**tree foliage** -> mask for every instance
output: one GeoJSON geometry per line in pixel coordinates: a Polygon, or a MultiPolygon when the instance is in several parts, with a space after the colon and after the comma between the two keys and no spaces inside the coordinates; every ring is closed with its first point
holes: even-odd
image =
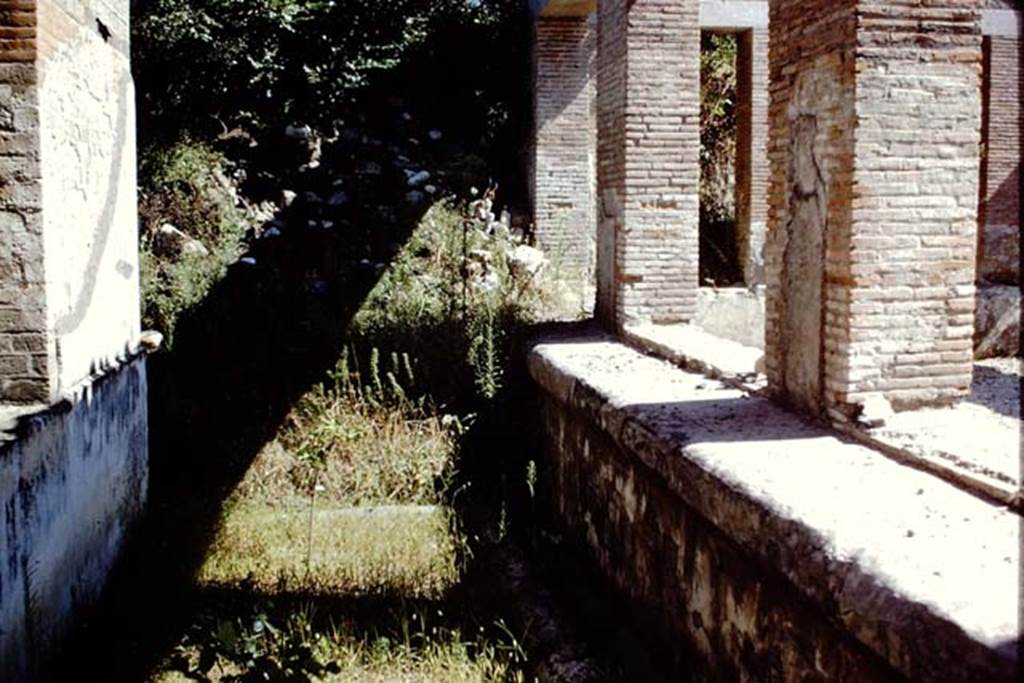
{"type": "Polygon", "coordinates": [[[134,61],[139,91],[141,125],[154,135],[165,129],[210,130],[242,124],[277,123],[297,115],[316,124],[318,116],[328,119],[354,92],[367,86],[378,76],[398,66],[416,50],[423,50],[434,36],[460,28],[493,33],[518,7],[513,0],[145,0],[135,0],[133,25],[134,61]]]}
{"type": "Polygon", "coordinates": [[[732,216],[735,210],[732,193],[733,183],[733,172],[736,156],[736,97],[737,93],[736,68],[737,41],[734,35],[706,33],[702,36],[701,67],[701,143],[700,156],[702,167],[701,206],[711,220],[724,220],[732,216]]]}

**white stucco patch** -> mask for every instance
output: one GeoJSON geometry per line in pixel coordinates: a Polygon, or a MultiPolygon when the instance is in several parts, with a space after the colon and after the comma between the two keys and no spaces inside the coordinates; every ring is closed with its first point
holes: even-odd
{"type": "Polygon", "coordinates": [[[59,374],[56,395],[88,376],[94,365],[119,355],[138,338],[140,309],[136,196],[134,94],[128,60],[83,25],[76,34],[41,59],[39,84],[44,250],[49,325],[56,335],[59,374]]]}

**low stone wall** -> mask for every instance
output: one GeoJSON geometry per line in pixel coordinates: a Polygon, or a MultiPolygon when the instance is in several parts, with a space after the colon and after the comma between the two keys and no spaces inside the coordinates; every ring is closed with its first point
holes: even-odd
{"type": "Polygon", "coordinates": [[[145,359],[138,357],[83,389],[77,397],[34,416],[21,419],[11,441],[0,447],[0,499],[4,524],[0,544],[0,681],[30,680],[37,674],[42,658],[49,654],[67,632],[75,613],[96,601],[131,526],[143,509],[148,483],[147,386],[145,359]]]}
{"type": "Polygon", "coordinates": [[[585,548],[591,560],[633,607],[636,623],[695,680],[996,681],[1014,680],[1018,637],[1019,517],[922,472],[899,465],[862,446],[849,443],[767,401],[643,355],[603,336],[549,339],[535,346],[529,356],[530,373],[538,388],[538,405],[554,511],[566,534],[585,548]]]}
{"type": "MultiPolygon", "coordinates": [[[[717,288],[702,287],[699,292],[697,313],[693,324],[710,334],[749,347],[763,350],[765,338],[765,287],[749,288],[717,288]]],[[[976,359],[1011,357],[1020,354],[1020,310],[1021,290],[1015,286],[983,284],[977,288],[974,343],[976,359]]]]}
{"type": "Polygon", "coordinates": [[[699,290],[697,314],[692,323],[709,333],[752,348],[764,349],[765,341],[765,288],[717,288],[703,287],[699,290]]]}

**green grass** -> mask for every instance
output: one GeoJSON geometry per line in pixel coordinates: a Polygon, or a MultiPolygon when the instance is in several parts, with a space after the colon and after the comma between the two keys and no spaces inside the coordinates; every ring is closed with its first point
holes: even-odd
{"type": "Polygon", "coordinates": [[[256,614],[209,624],[209,638],[194,640],[179,648],[167,659],[163,668],[150,679],[154,683],[171,683],[200,680],[219,681],[277,680],[368,682],[460,682],[525,681],[520,668],[524,657],[522,649],[513,638],[499,643],[479,629],[474,633],[466,633],[458,628],[433,625],[422,611],[392,615],[396,621],[390,631],[352,629],[352,625],[320,622],[314,606],[292,611],[278,628],[270,622],[277,614],[272,605],[256,614]]]}
{"type": "Polygon", "coordinates": [[[388,407],[379,407],[319,387],[301,400],[276,438],[263,448],[235,493],[237,498],[276,507],[305,505],[315,490],[319,499],[335,506],[436,503],[456,448],[455,435],[442,417],[388,407]]]}
{"type": "Polygon", "coordinates": [[[462,601],[451,598],[461,590],[463,541],[446,509],[438,506],[396,505],[382,507],[274,506],[242,499],[229,509],[196,582],[202,606],[191,628],[150,677],[160,683],[189,680],[234,681],[265,680],[364,681],[521,681],[526,657],[516,638],[484,607],[478,615],[462,601]]]}
{"type": "Polygon", "coordinates": [[[200,586],[244,585],[265,593],[305,591],[341,595],[393,594],[411,598],[441,599],[459,580],[459,540],[451,531],[451,521],[445,509],[433,506],[342,507],[268,508],[261,505],[243,504],[230,511],[197,580],[200,586]]]}
{"type": "MultiPolygon", "coordinates": [[[[195,582],[199,604],[193,623],[151,677],[157,681],[181,680],[187,673],[201,680],[478,681],[522,680],[526,655],[503,623],[490,586],[466,583],[472,547],[451,507],[466,433],[475,420],[499,418],[512,346],[521,329],[534,321],[560,315],[556,310],[574,297],[547,272],[525,278],[513,271],[508,258],[516,243],[507,236],[488,236],[465,223],[465,214],[454,204],[438,203],[427,214],[354,319],[344,351],[332,373],[296,403],[273,439],[261,450],[226,503],[220,525],[195,582]],[[489,252],[495,285],[485,287],[463,255],[474,250],[489,252]]],[[[499,494],[482,492],[486,504],[503,509],[499,494]]]]}

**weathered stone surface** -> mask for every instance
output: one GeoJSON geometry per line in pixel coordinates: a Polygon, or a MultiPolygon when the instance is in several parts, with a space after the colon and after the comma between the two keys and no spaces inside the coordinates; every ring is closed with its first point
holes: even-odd
{"type": "Polygon", "coordinates": [[[1011,357],[1020,355],[1021,291],[1018,287],[1002,286],[983,286],[978,288],[976,300],[975,357],[979,359],[998,357],[1011,357]]]}
{"type": "Polygon", "coordinates": [[[697,325],[664,325],[642,324],[625,326],[622,335],[624,341],[646,352],[670,361],[680,367],[701,373],[735,386],[746,386],[755,387],[759,379],[758,362],[763,356],[759,349],[741,344],[729,339],[713,335],[697,325]]]}
{"type": "Polygon", "coordinates": [[[15,441],[0,446],[0,500],[3,504],[5,533],[0,536],[0,596],[0,678],[6,681],[34,680],[52,649],[70,629],[74,618],[96,601],[128,532],[141,512],[146,499],[148,472],[147,397],[145,359],[138,359],[114,374],[109,375],[71,403],[70,407],[54,409],[31,418],[23,417],[15,441]]]}
{"type": "Polygon", "coordinates": [[[975,363],[971,394],[968,399],[952,406],[905,411],[890,416],[883,427],[862,431],[858,438],[866,437],[872,445],[878,444],[891,454],[914,466],[923,468],[989,498],[1014,507],[1024,513],[1024,502],[1021,498],[1021,368],[1019,359],[989,359],[975,363]]]}
{"type": "Polygon", "coordinates": [[[689,374],[602,338],[588,337],[537,345],[530,356],[531,375],[541,388],[540,410],[551,468],[555,510],[571,534],[587,546],[593,560],[645,616],[647,624],[671,652],[678,652],[697,680],[888,680],[902,676],[921,681],[1013,680],[1019,627],[1016,600],[1020,558],[1018,517],[924,473],[900,465],[864,447],[845,442],[762,399],[753,398],[701,376],[689,374]]]}

